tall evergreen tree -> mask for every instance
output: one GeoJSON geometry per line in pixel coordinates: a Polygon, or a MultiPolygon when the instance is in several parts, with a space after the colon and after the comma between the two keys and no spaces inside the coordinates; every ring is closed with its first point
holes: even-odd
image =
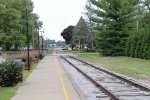
{"type": "Polygon", "coordinates": [[[87,42],[90,35],[90,30],[87,24],[83,18],[82,16],[79,21],[75,27],[74,30],[73,38],[73,42],[78,43],[80,45],[80,49],[83,48],[84,48],[84,47],[87,42]]]}
{"type": "Polygon", "coordinates": [[[86,6],[85,7],[86,11],[85,15],[87,16],[87,21],[89,25],[89,30],[90,34],[89,39],[88,39],[90,44],[91,44],[90,48],[94,49],[95,47],[94,42],[95,44],[94,35],[93,26],[94,24],[91,19],[93,14],[91,10],[92,5],[90,1],[91,0],[87,0],[86,6]]]}
{"type": "Polygon", "coordinates": [[[128,31],[132,29],[131,22],[133,22],[135,14],[134,12],[136,7],[138,3],[138,0],[90,0],[92,7],[90,8],[93,14],[92,18],[90,19],[95,23],[94,27],[95,33],[95,38],[97,46],[97,47],[102,54],[105,55],[114,55],[112,56],[120,55],[124,55],[125,44],[128,36],[128,31]]]}

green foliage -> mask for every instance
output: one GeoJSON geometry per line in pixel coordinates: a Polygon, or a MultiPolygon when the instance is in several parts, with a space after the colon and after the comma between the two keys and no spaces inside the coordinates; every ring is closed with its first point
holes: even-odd
{"type": "Polygon", "coordinates": [[[43,23],[42,21],[39,21],[39,16],[38,15],[33,13],[32,15],[31,13],[32,25],[32,34],[31,38],[32,36],[32,41],[31,41],[34,49],[39,49],[39,43],[38,45],[39,40],[38,42],[39,38],[39,31],[42,27],[43,23]]]}
{"type": "Polygon", "coordinates": [[[1,64],[0,65],[0,86],[12,86],[22,81],[22,74],[23,68],[22,64],[19,63],[15,61],[9,60],[7,60],[1,64]]]}
{"type": "Polygon", "coordinates": [[[73,39],[72,40],[73,44],[79,44],[80,46],[80,48],[79,49],[81,49],[81,48],[84,49],[85,44],[88,42],[89,37],[91,33],[90,32],[90,27],[89,29],[88,25],[83,18],[82,16],[79,20],[79,21],[75,27],[73,33],[73,39]],[[83,46],[81,47],[81,44],[83,46]]]}
{"type": "Polygon", "coordinates": [[[56,47],[65,48],[66,44],[65,41],[56,41],[58,42],[54,42],[56,43],[56,47]]]}
{"type": "Polygon", "coordinates": [[[90,61],[88,62],[94,63],[100,66],[102,66],[110,70],[129,76],[136,78],[141,79],[143,75],[149,77],[146,79],[149,79],[150,77],[150,60],[141,59],[137,58],[127,57],[122,56],[114,57],[109,56],[105,57],[106,56],[100,56],[99,54],[95,55],[97,54],[92,55],[92,54],[90,55],[80,54],[76,57],[78,57],[83,60],[90,61]]]}
{"type": "MultiPolygon", "coordinates": [[[[23,58],[22,59],[23,62],[27,62],[28,60],[28,56],[26,56],[23,58]]],[[[29,62],[31,63],[33,58],[34,57],[29,56],[29,62]]]]}
{"type": "Polygon", "coordinates": [[[91,13],[92,13],[91,17],[91,21],[96,24],[94,25],[93,26],[95,37],[95,39],[97,47],[102,54],[105,55],[117,56],[121,55],[125,55],[125,51],[124,53],[125,48],[125,44],[127,39],[129,35],[129,32],[132,28],[133,27],[131,23],[133,22],[135,14],[135,9],[137,5],[139,0],[90,0],[91,4],[90,8],[89,8],[91,13]]]}
{"type": "Polygon", "coordinates": [[[149,22],[150,16],[150,1],[148,0],[88,0],[86,7],[87,11],[86,14],[88,18],[90,23],[92,23],[92,29],[94,36],[94,41],[96,42],[96,46],[98,50],[102,55],[113,56],[125,55],[128,56],[141,58],[146,59],[150,59],[149,55],[150,41],[150,20],[149,22]]]}
{"type": "Polygon", "coordinates": [[[150,15],[150,9],[149,11],[148,7],[150,4],[150,2],[146,1],[148,0],[144,0],[142,1],[143,5],[143,9],[144,9],[141,16],[139,13],[137,20],[136,31],[135,30],[131,33],[133,34],[130,34],[130,38],[128,38],[128,42],[126,44],[126,55],[129,56],[141,58],[146,59],[150,59],[150,54],[149,50],[150,46],[150,21],[149,23],[150,15]],[[138,24],[139,23],[141,24],[138,24]]]}
{"type": "Polygon", "coordinates": [[[97,51],[94,49],[83,49],[79,51],[82,53],[95,53],[97,51]]]}
{"type": "Polygon", "coordinates": [[[149,42],[150,38],[150,34],[144,33],[134,36],[133,36],[129,38],[128,37],[128,42],[126,44],[126,55],[128,56],[141,58],[146,59],[150,59],[150,51],[149,53],[150,45],[150,40],[149,42]]]}
{"type": "Polygon", "coordinates": [[[71,44],[72,35],[73,35],[74,26],[71,25],[66,28],[61,32],[61,36],[65,39],[66,44],[71,44]]]}
{"type": "Polygon", "coordinates": [[[25,46],[26,42],[26,17],[28,16],[29,31],[29,35],[30,41],[31,41],[32,37],[36,37],[35,41],[34,39],[32,42],[34,41],[34,44],[36,41],[36,45],[38,44],[36,40],[38,40],[38,32],[33,30],[35,29],[34,28],[40,29],[41,25],[42,26],[41,22],[38,21],[38,16],[36,14],[32,14],[33,8],[33,2],[30,0],[1,0],[0,3],[0,16],[1,14],[0,21],[0,46],[3,46],[5,50],[9,51],[13,46],[16,50],[24,46],[25,46]],[[36,25],[34,24],[35,22],[37,23],[36,25]]]}
{"type": "MultiPolygon", "coordinates": [[[[18,87],[0,87],[0,93],[1,97],[0,95],[0,100],[11,100],[12,97],[16,94],[17,88],[18,87]]],[[[28,77],[37,66],[37,64],[33,64],[35,65],[32,65],[32,69],[30,71],[24,70],[23,71],[23,81],[27,81],[26,80],[28,77]]]]}
{"type": "Polygon", "coordinates": [[[139,52],[141,49],[140,45],[141,47],[141,41],[137,41],[137,43],[135,49],[135,57],[138,58],[140,57],[140,52],[139,52]]]}

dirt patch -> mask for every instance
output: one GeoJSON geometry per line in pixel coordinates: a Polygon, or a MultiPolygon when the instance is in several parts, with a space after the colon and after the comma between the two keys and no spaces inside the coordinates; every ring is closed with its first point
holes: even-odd
{"type": "Polygon", "coordinates": [[[149,81],[150,83],[150,77],[144,74],[141,74],[139,77],[140,80],[149,81]]]}

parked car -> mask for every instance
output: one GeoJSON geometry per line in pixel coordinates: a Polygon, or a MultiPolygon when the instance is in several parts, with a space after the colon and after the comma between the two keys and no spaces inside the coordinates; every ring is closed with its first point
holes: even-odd
{"type": "Polygon", "coordinates": [[[5,50],[1,47],[0,46],[0,51],[4,51],[5,50]]]}

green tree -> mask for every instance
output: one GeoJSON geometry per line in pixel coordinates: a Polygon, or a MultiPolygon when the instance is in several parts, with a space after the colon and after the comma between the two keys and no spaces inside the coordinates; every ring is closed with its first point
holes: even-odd
{"type": "Polygon", "coordinates": [[[74,26],[71,25],[66,28],[61,32],[61,36],[65,39],[66,43],[66,44],[70,44],[71,42],[72,37],[73,33],[74,26]]]}
{"type": "Polygon", "coordinates": [[[71,25],[66,28],[61,32],[61,36],[65,39],[66,44],[71,44],[72,50],[73,48],[72,38],[74,27],[76,27],[71,25]]]}
{"type": "Polygon", "coordinates": [[[39,20],[39,16],[37,14],[33,13],[31,14],[32,20],[32,45],[34,49],[38,49],[39,47],[39,42],[38,44],[39,40],[39,31],[42,27],[43,23],[40,21],[39,20]]]}
{"type": "Polygon", "coordinates": [[[1,35],[2,33],[1,38],[2,42],[5,46],[6,51],[7,50],[11,50],[10,49],[13,44],[15,44],[15,46],[17,46],[22,45],[24,40],[25,40],[25,36],[24,38],[23,34],[20,33],[21,29],[22,29],[21,20],[20,12],[16,10],[11,8],[8,8],[4,10],[1,13],[1,28],[2,32],[1,35]]]}
{"type": "Polygon", "coordinates": [[[83,49],[86,43],[87,45],[87,42],[89,38],[90,34],[90,30],[87,24],[83,18],[82,16],[79,21],[75,27],[74,30],[73,34],[74,32],[73,37],[73,41],[76,45],[78,43],[80,46],[80,50],[82,47],[83,49]]]}
{"type": "Polygon", "coordinates": [[[149,23],[150,15],[150,1],[148,0],[140,0],[140,2],[137,7],[139,9],[135,10],[138,12],[136,16],[134,17],[135,19],[134,24],[131,25],[135,28],[133,28],[133,32],[132,30],[130,36],[128,39],[128,41],[133,41],[129,43],[127,41],[126,45],[126,51],[127,53],[129,49],[130,51],[130,52],[129,56],[141,58],[146,59],[150,59],[149,56],[150,58],[149,48],[150,40],[149,42],[150,38],[150,21],[149,23]]]}
{"type": "Polygon", "coordinates": [[[87,16],[87,20],[89,25],[88,24],[89,28],[89,32],[91,33],[89,36],[88,42],[90,42],[88,44],[90,45],[87,47],[94,49],[95,47],[94,33],[93,27],[94,23],[93,24],[92,18],[93,14],[91,9],[92,5],[90,1],[91,0],[87,0],[86,6],[85,7],[86,11],[85,15],[87,16]]]}
{"type": "Polygon", "coordinates": [[[115,56],[120,55],[124,55],[125,53],[125,44],[127,39],[129,35],[129,32],[132,28],[131,23],[133,22],[135,14],[135,10],[138,3],[138,0],[90,0],[91,4],[92,4],[91,8],[90,8],[93,14],[93,15],[91,19],[95,24],[94,26],[95,34],[95,38],[97,46],[97,47],[102,54],[105,55],[111,55],[115,56]]]}
{"type": "Polygon", "coordinates": [[[18,49],[25,46],[26,42],[26,15],[28,15],[29,31],[30,43],[33,36],[33,27],[36,27],[33,22],[34,20],[34,22],[38,20],[37,16],[33,16],[32,12],[33,10],[33,2],[30,0],[1,0],[0,3],[0,16],[1,14],[0,21],[0,46],[2,46],[6,49],[4,50],[9,50],[12,48],[10,47],[15,47],[15,49],[18,49]]]}

